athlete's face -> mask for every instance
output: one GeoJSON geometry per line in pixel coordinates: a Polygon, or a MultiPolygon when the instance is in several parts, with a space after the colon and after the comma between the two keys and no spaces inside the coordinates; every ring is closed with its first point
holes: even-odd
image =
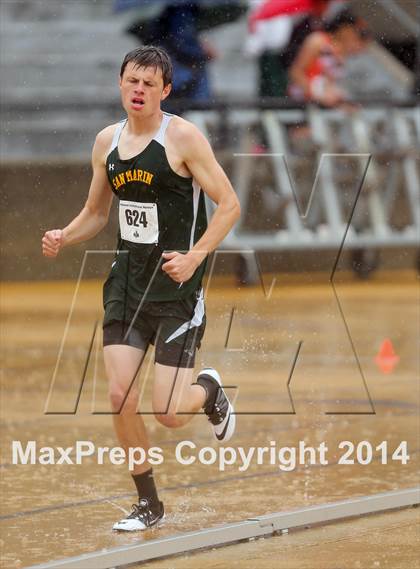
{"type": "Polygon", "coordinates": [[[159,109],[161,101],[165,99],[169,94],[171,89],[171,84],[164,87],[162,73],[161,69],[153,67],[139,67],[133,62],[129,62],[124,71],[123,75],[120,79],[120,87],[123,107],[127,112],[134,113],[152,113],[159,109]]]}

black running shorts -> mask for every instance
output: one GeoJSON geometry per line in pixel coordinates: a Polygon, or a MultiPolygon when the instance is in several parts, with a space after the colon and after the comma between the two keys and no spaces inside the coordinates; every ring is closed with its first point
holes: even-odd
{"type": "Polygon", "coordinates": [[[205,328],[206,321],[203,294],[202,289],[185,299],[173,301],[144,302],[138,314],[130,320],[121,320],[121,315],[124,311],[121,301],[108,301],[105,306],[105,311],[103,333],[103,345],[128,345],[146,351],[150,344],[155,345],[155,362],[163,365],[186,368],[194,368],[196,351],[200,346],[205,328]]]}

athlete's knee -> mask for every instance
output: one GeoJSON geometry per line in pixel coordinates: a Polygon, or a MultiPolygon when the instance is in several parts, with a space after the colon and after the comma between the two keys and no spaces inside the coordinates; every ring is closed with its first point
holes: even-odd
{"type": "Polygon", "coordinates": [[[115,383],[110,385],[109,392],[109,396],[111,407],[113,412],[136,413],[138,404],[139,392],[135,387],[132,387],[128,393],[128,388],[119,384],[115,383]]]}
{"type": "Polygon", "coordinates": [[[182,415],[177,414],[171,411],[165,412],[155,412],[155,416],[158,422],[164,426],[168,428],[177,428],[182,426],[185,422],[182,415]]]}

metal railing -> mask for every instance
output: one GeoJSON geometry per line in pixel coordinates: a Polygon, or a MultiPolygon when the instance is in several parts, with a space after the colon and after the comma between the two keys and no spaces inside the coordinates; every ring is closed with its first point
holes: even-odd
{"type": "MultiPolygon", "coordinates": [[[[199,110],[188,112],[185,117],[195,123],[213,143],[223,149],[223,154],[231,163],[231,180],[241,203],[244,220],[251,209],[256,217],[264,218],[264,212],[254,204],[252,197],[258,182],[255,178],[259,169],[265,170],[270,191],[284,207],[279,209],[279,216],[274,229],[268,231],[263,222],[260,228],[249,230],[243,221],[224,240],[223,247],[230,249],[283,250],[336,248],[346,242],[347,248],[418,246],[420,232],[420,198],[419,169],[420,111],[418,106],[389,106],[372,104],[367,107],[352,107],[346,110],[327,110],[314,107],[287,109],[244,108],[233,110],[226,106],[209,111],[199,110]]],[[[215,205],[208,201],[208,207],[211,212],[215,205]]]]}

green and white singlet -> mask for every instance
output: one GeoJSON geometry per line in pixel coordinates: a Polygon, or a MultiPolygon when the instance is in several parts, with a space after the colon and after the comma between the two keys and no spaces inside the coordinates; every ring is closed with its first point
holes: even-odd
{"type": "Polygon", "coordinates": [[[169,164],[165,150],[165,133],[173,115],[164,112],[159,130],[143,151],[129,159],[121,160],[118,150],[118,143],[123,129],[127,123],[127,119],[120,122],[116,128],[106,162],[107,174],[112,190],[119,200],[119,226],[117,252],[109,276],[104,285],[104,306],[106,310],[104,325],[112,320],[127,321],[134,315],[142,298],[147,302],[179,300],[187,298],[200,288],[205,268],[205,260],[198,268],[192,277],[181,285],[170,278],[162,269],[163,260],[161,256],[164,251],[188,252],[207,229],[207,219],[203,192],[194,179],[181,176],[173,171],[169,164]]]}

